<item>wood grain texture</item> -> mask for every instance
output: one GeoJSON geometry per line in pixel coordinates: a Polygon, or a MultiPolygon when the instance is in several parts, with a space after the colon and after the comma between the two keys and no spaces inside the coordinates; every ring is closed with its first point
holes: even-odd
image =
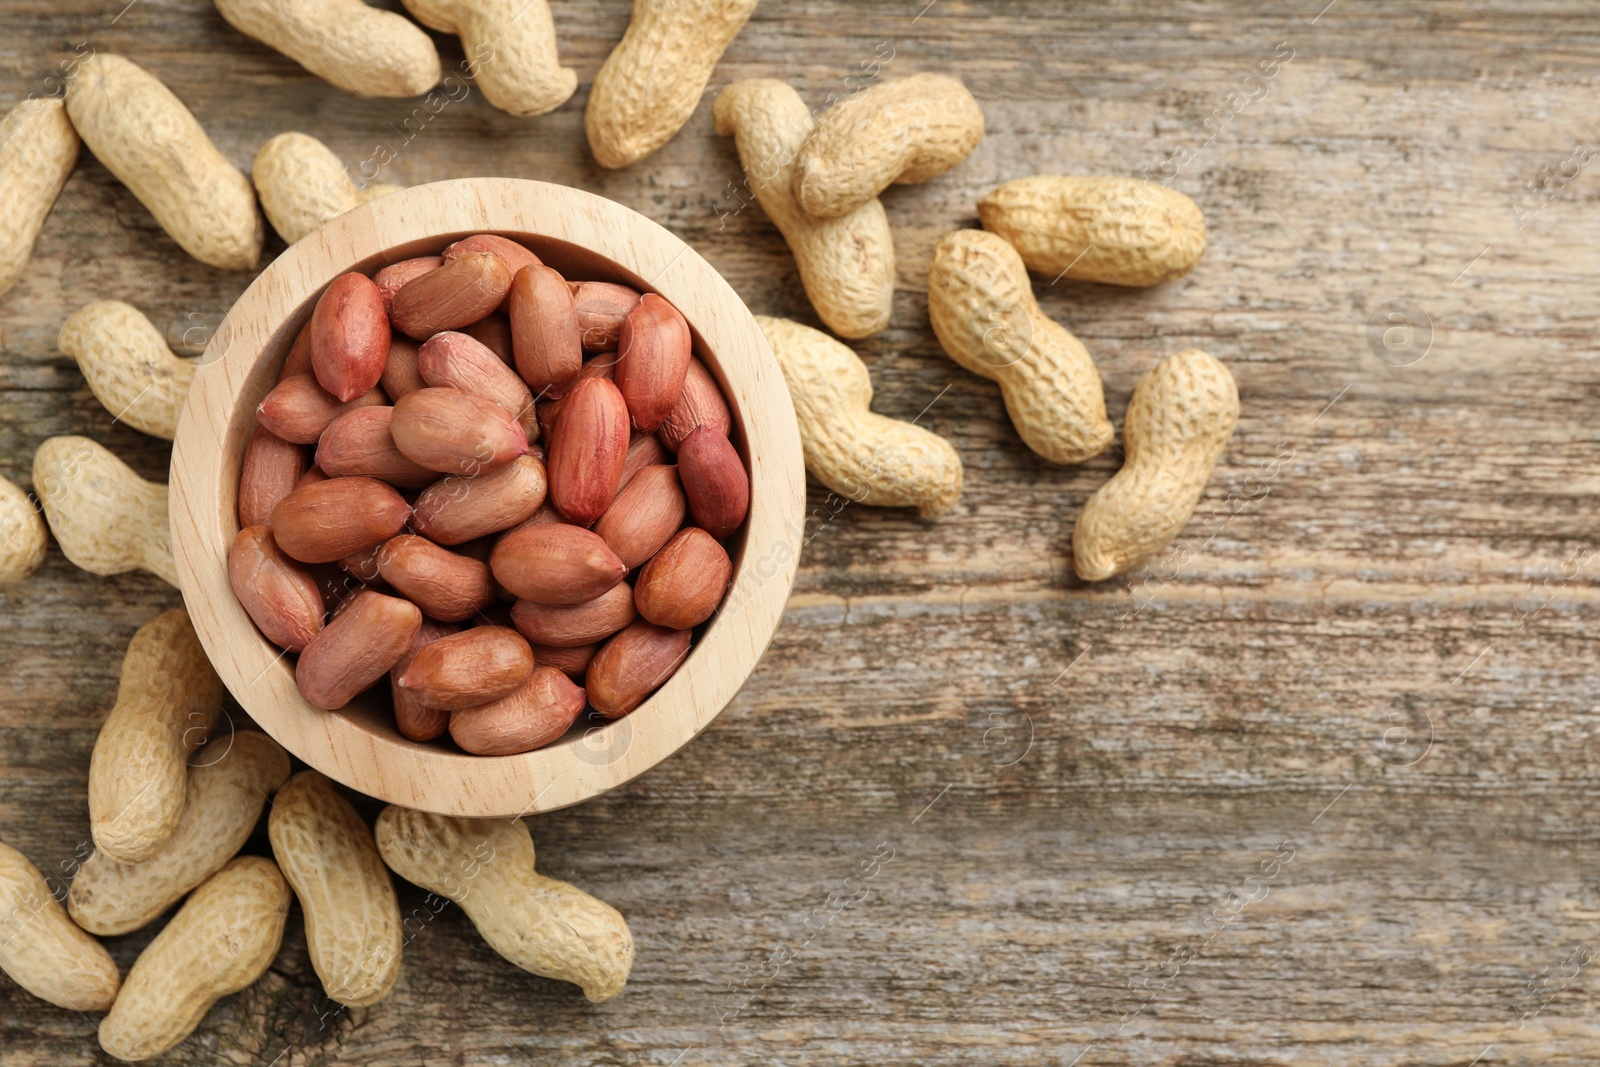
{"type": "MultiPolygon", "coordinates": [[[[1592,6],[1573,0],[1367,4],[997,0],[768,0],[732,44],[684,131],[638,168],[602,172],[586,154],[581,121],[588,84],[627,24],[627,0],[552,2],[563,61],[579,71],[580,91],[553,115],[518,121],[470,94],[419,124],[406,101],[357,101],[227,27],[207,3],[117,3],[17,0],[0,43],[5,106],[35,90],[84,43],[126,53],[162,76],[238,166],[285,128],[314,134],[357,169],[385,144],[396,154],[372,179],[408,184],[484,173],[585,187],[636,208],[680,235],[726,276],[754,311],[815,324],[780,236],[741,192],[733,145],[711,132],[710,98],[736,77],[787,77],[815,107],[891,54],[881,77],[930,69],[960,75],[984,108],[988,135],[969,160],[938,180],[885,193],[900,269],[891,328],[856,347],[872,370],[878,410],[946,435],[967,465],[963,501],[945,522],[842,504],[814,486],[798,585],[775,641],[739,697],[694,744],[618,793],[531,821],[542,869],[620,908],[638,943],[628,990],[601,1007],[496,958],[460,913],[402,885],[406,964],[390,1000],[348,1012],[322,998],[296,911],[278,961],[254,988],[224,1001],[168,1062],[184,1064],[1060,1064],[1185,1066],[1593,1064],[1600,1044],[1595,820],[1600,774],[1596,489],[1597,183],[1591,114],[1600,61],[1592,6]],[[1101,366],[1117,424],[1136,379],[1162,355],[1197,346],[1226,362],[1241,387],[1240,427],[1174,555],[1146,571],[1088,588],[1071,576],[1071,522],[1120,457],[1057,469],[1027,452],[1008,423],[997,390],[944,357],[926,323],[926,256],[1000,182],[1035,172],[1153,174],[1192,150],[1172,182],[1205,210],[1211,244],[1192,275],[1142,293],[1037,279],[1042,309],[1080,335],[1101,366]],[[1432,325],[1382,345],[1388,302],[1411,301],[1432,325]],[[1283,42],[1295,50],[1273,78],[1245,83],[1283,42]]],[[[32,447],[47,434],[86,433],[156,478],[168,448],[113,421],[52,343],[65,316],[88,299],[127,299],[177,343],[202,340],[250,279],[206,269],[179,251],[124,188],[86,156],[42,232],[30,272],[0,303],[0,473],[26,485],[32,447]]],[[[0,835],[61,882],[88,836],[83,783],[94,733],[113,700],[120,652],[136,627],[179,599],[155,577],[88,577],[53,551],[35,578],[0,592],[0,835]]],[[[102,1063],[90,1018],[45,1007],[0,980],[0,1057],[9,1065],[102,1063]]],[[[124,972],[154,931],[109,942],[124,972]]],[[[456,41],[437,37],[448,69],[462,60],[456,41]]]]}

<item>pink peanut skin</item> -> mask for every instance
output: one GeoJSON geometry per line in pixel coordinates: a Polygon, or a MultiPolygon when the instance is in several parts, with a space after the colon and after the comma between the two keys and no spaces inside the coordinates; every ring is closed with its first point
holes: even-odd
{"type": "Polygon", "coordinates": [[[445,623],[424,617],[405,654],[390,671],[390,683],[394,714],[397,728],[403,736],[413,741],[426,742],[441,736],[447,731],[451,713],[445,710],[427,707],[413,694],[399,686],[397,679],[422,647],[431,642],[458,632],[461,627],[452,623],[445,623]]]}
{"type": "Polygon", "coordinates": [[[603,514],[617,494],[629,446],[628,409],[616,385],[602,377],[581,380],[562,402],[561,410],[549,442],[548,476],[550,501],[570,521],[587,527],[603,514]]]}
{"type": "Polygon", "coordinates": [[[452,739],[464,750],[479,755],[509,755],[533,750],[556,740],[565,734],[586,705],[585,692],[554,666],[537,666],[517,690],[494,701],[451,713],[449,728],[452,739]]]}
{"type": "Polygon", "coordinates": [[[241,528],[264,524],[269,521],[272,508],[293,490],[310,465],[303,446],[282,439],[259,425],[253,432],[246,447],[240,479],[238,511],[241,528]]]}
{"type": "Polygon", "coordinates": [[[340,402],[352,401],[375,387],[381,378],[387,359],[390,340],[390,322],[379,291],[371,279],[361,273],[349,272],[335,279],[319,299],[311,320],[311,351],[312,367],[319,384],[340,402]]]}
{"type": "Polygon", "coordinates": [[[434,387],[453,387],[488,399],[513,414],[531,442],[538,439],[539,427],[533,396],[526,382],[485,345],[463,332],[447,331],[436,334],[421,345],[418,355],[418,371],[426,385],[434,387]]]}
{"type": "MultiPolygon", "coordinates": [[[[514,240],[495,234],[476,234],[460,240],[447,247],[442,255],[447,262],[475,252],[490,254],[500,261],[509,276],[514,277],[524,266],[539,265],[543,262],[533,252],[514,240]]],[[[508,312],[511,298],[509,292],[497,309],[501,312],[508,312]]]]}
{"type": "Polygon", "coordinates": [[[330,477],[360,476],[376,478],[402,488],[413,489],[425,487],[439,478],[438,474],[416,464],[398,450],[391,433],[393,407],[373,406],[349,411],[335,419],[319,438],[316,456],[317,466],[330,477]]]}
{"type": "Polygon", "coordinates": [[[296,666],[296,682],[303,696],[311,705],[327,710],[338,710],[383,677],[406,653],[423,619],[420,611],[408,601],[365,590],[357,594],[305,647],[296,666]]]}
{"type": "Polygon", "coordinates": [[[719,540],[731,533],[743,522],[748,512],[750,497],[749,479],[739,455],[727,438],[709,426],[702,426],[687,436],[678,452],[679,475],[693,516],[697,524],[719,540]]]}
{"type": "Polygon", "coordinates": [[[732,430],[731,412],[719,387],[704,364],[697,359],[691,359],[679,399],[664,419],[659,430],[659,436],[666,447],[676,452],[690,433],[702,426],[709,426],[725,436],[731,436],[732,430]]]}
{"type": "Polygon", "coordinates": [[[257,407],[257,419],[259,424],[281,439],[296,444],[314,444],[330,423],[340,415],[354,408],[386,404],[386,398],[381,390],[374,388],[351,401],[342,403],[323,389],[312,374],[308,372],[285,378],[266,394],[257,407]]]}
{"type": "Polygon", "coordinates": [[[439,256],[424,256],[400,261],[383,268],[377,272],[373,279],[381,297],[386,315],[390,310],[394,295],[409,282],[442,266],[445,260],[439,256]]]}
{"type": "Polygon", "coordinates": [[[643,432],[651,432],[659,427],[677,402],[684,385],[691,358],[691,339],[687,322],[672,304],[656,294],[645,294],[624,320],[620,336],[615,381],[626,402],[634,427],[643,432]]]}
{"type": "Polygon", "coordinates": [[[531,265],[520,270],[513,280],[508,298],[514,357],[518,373],[530,387],[542,395],[559,396],[584,365],[581,334],[570,288],[559,273],[543,265],[531,265]]]}
{"type": "Polygon", "coordinates": [[[529,451],[527,434],[506,409],[480,396],[450,387],[428,387],[402,397],[395,405],[390,431],[399,450],[419,465],[444,474],[477,475],[503,466],[529,451]]]}
{"type": "Polygon", "coordinates": [[[625,317],[640,300],[639,292],[625,286],[603,282],[586,281],[570,283],[583,348],[585,352],[596,353],[616,349],[625,317]]]}
{"type": "Polygon", "coordinates": [[[228,573],[231,585],[242,606],[269,641],[291,652],[299,652],[322,629],[325,613],[323,599],[316,581],[309,571],[278,549],[267,526],[257,525],[243,528],[235,537],[228,556],[228,573]]]}

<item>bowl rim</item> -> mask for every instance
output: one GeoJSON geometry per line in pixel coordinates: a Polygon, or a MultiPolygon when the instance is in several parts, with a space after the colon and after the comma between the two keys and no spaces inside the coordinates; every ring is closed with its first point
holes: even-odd
{"type": "Polygon", "coordinates": [[[228,689],[257,724],[307,764],[350,788],[381,800],[435,813],[471,817],[512,817],[566,807],[605,793],[640,775],[688,743],[715,718],[744,684],[776,630],[796,574],[804,522],[805,477],[798,425],[782,371],[752,314],[723,277],[683,240],[649,218],[621,204],[583,190],[526,179],[474,178],[431,183],[396,192],[346,212],[293,245],[263,270],[233,305],[211,340],[179,419],[168,486],[171,537],[181,590],[202,646],[228,689]],[[697,353],[724,388],[751,477],[751,506],[727,597],[676,674],[631,714],[537,750],[512,756],[476,756],[407,740],[370,713],[316,710],[300,696],[284,654],[262,636],[232,593],[226,570],[227,551],[237,530],[237,479],[256,401],[276,381],[278,361],[324,287],[340,274],[438,250],[454,238],[480,232],[506,234],[574,257],[606,261],[613,280],[631,277],[675,303],[692,327],[697,353]]]}

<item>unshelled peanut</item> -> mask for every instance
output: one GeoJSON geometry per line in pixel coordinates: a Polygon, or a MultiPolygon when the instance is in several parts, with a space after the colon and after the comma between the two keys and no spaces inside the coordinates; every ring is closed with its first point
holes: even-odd
{"type": "Polygon", "coordinates": [[[441,61],[429,35],[401,15],[368,5],[360,0],[318,0],[312,3],[281,3],[276,0],[214,0],[219,13],[239,31],[272,47],[339,89],[365,97],[409,97],[422,95],[440,82],[441,61]]]}
{"type": "Polygon", "coordinates": [[[178,419],[196,372],[196,364],[173,354],[160,331],[132,305],[118,301],[98,301],[82,306],[67,319],[57,337],[57,348],[77,363],[97,399],[119,420],[138,430],[171,441],[175,436],[178,419]]]}
{"type": "Polygon", "coordinates": [[[1071,333],[1044,315],[1035,299],[1025,267],[1015,249],[1000,238],[984,231],[962,230],[947,235],[935,249],[929,276],[929,314],[934,330],[947,354],[967,370],[999,383],[1007,411],[1024,444],[1043,457],[1057,464],[1077,464],[1103,451],[1112,441],[1113,429],[1107,417],[1100,373],[1084,347],[1071,333]]]}
{"type": "Polygon", "coordinates": [[[187,758],[207,740],[219,714],[224,686],[208,660],[185,610],[174,608],[141,627],[130,642],[123,662],[117,699],[97,737],[89,767],[88,795],[91,830],[97,848],[113,859],[134,863],[152,856],[174,833],[183,815],[189,771],[187,758]]]}
{"type": "Polygon", "coordinates": [[[102,446],[80,435],[48,438],[36,448],[33,463],[33,482],[51,531],[67,558],[79,568],[101,575],[114,575],[142,568],[176,587],[178,580],[170,543],[167,485],[145,481],[102,446]]]}
{"type": "Polygon", "coordinates": [[[922,72],[900,80],[882,82],[843,99],[823,114],[800,152],[794,171],[794,194],[802,210],[818,218],[838,217],[870,201],[890,185],[925,182],[953,168],[972,152],[984,135],[984,117],[975,99],[957,77],[922,72]]]}
{"type": "Polygon", "coordinates": [[[1206,239],[1205,219],[1195,202],[1184,194],[1154,182],[1122,177],[1033,176],[1006,182],[979,201],[978,212],[984,228],[1002,237],[1017,249],[1028,268],[1055,279],[1062,277],[1125,286],[1151,286],[1179,277],[1193,268],[1205,251],[1206,239]]]}
{"type": "Polygon", "coordinates": [[[623,168],[645,158],[671,139],[691,116],[719,58],[756,8],[758,0],[635,0],[628,30],[595,76],[585,113],[585,130],[596,161],[606,168],[623,168]]]}
{"type": "Polygon", "coordinates": [[[533,838],[522,820],[472,820],[442,816],[391,806],[379,815],[374,834],[384,862],[401,877],[459,904],[492,949],[517,966],[536,974],[580,985],[589,1001],[600,1002],[620,994],[631,968],[634,946],[626,921],[617,910],[569,884],[536,873],[533,838]]]}
{"type": "MultiPolygon", "coordinates": [[[[378,182],[358,188],[341,160],[322,142],[300,132],[287,132],[273,137],[258,152],[252,166],[252,178],[268,221],[287,244],[293,244],[336,217],[356,206],[400,190],[399,186],[378,182]]],[[[378,12],[358,0],[350,5],[403,21],[387,12],[378,12]]],[[[273,6],[260,0],[249,0],[253,6],[273,6]]],[[[417,29],[431,52],[431,42],[417,29]]]]}
{"type": "Polygon", "coordinates": [[[721,135],[733,135],[750,190],[785,239],[795,257],[804,289],[824,324],[846,338],[863,338],[884,329],[891,316],[895,268],[893,238],[883,207],[875,198],[836,219],[817,219],[805,214],[793,196],[795,160],[815,122],[800,95],[786,83],[768,78],[736,82],[720,92],[713,107],[716,131],[721,135]]]}
{"type": "Polygon", "coordinates": [[[81,143],[60,99],[30,98],[15,106],[0,122],[0,295],[9,290],[21,276],[42,226],[77,160],[81,143]]]}
{"type": "Polygon", "coordinates": [[[8,479],[0,478],[0,586],[18,582],[32,574],[42,563],[46,552],[47,534],[44,520],[31,497],[8,479]]]}
{"type": "Polygon", "coordinates": [[[202,752],[188,774],[183,814],[172,834],[149,856],[136,862],[120,861],[103,852],[95,852],[78,870],[66,899],[73,921],[91,933],[108,936],[124,934],[146,926],[233,858],[251,835],[267,797],[289,778],[289,757],[271,737],[257,731],[240,731],[214,739],[202,752]]]}
{"type": "Polygon", "coordinates": [[[403,0],[407,10],[423,24],[438,32],[459,35],[477,84],[490,104],[517,116],[539,116],[562,106],[577,88],[577,73],[559,64],[554,23],[547,0],[403,0]]]}
{"type": "Polygon", "coordinates": [[[907,422],[874,413],[870,409],[873,392],[868,369],[852,350],[824,333],[788,320],[758,316],[757,321],[778,359],[796,411],[807,469],[823,484],[846,499],[873,506],[915,507],[927,517],[952,509],[961,493],[964,469],[954,448],[940,436],[907,422]]]}
{"type": "Polygon", "coordinates": [[[153,75],[121,56],[100,52],[80,63],[69,85],[66,106],[75,128],[96,157],[141,201],[172,238],[192,256],[212,266],[230,270],[254,269],[260,256],[264,232],[252,187],[245,175],[222,155],[184,104],[153,75]]]}
{"type": "Polygon", "coordinates": [[[321,773],[309,769],[296,775],[276,794],[268,824],[273,853],[304,910],[307,946],[315,970],[329,998],[350,1007],[364,1007],[383,999],[393,987],[401,967],[402,933],[400,910],[390,875],[379,854],[372,833],[355,809],[321,773]]]}
{"type": "Polygon", "coordinates": [[[108,1010],[116,999],[121,978],[113,960],[101,944],[71,921],[41,872],[22,853],[0,841],[0,969],[30,994],[57,1006],[80,1012],[108,1010]]]}
{"type": "Polygon", "coordinates": [[[131,1061],[153,1058],[175,1046],[194,1031],[217,1000],[252,985],[271,964],[280,947],[291,901],[290,889],[273,861],[258,856],[238,857],[200,886],[135,961],[109,1014],[100,1021],[100,1046],[112,1056],[131,1061]]]}
{"type": "Polygon", "coordinates": [[[1225,366],[1205,352],[1189,349],[1164,359],[1140,380],[1130,401],[1124,428],[1126,461],[1120,470],[1088,499],[1073,531],[1074,568],[1081,579],[1095,582],[1123,573],[1150,559],[1173,540],[1188,521],[1236,425],[1240,405],[1235,381],[1225,366]]]}

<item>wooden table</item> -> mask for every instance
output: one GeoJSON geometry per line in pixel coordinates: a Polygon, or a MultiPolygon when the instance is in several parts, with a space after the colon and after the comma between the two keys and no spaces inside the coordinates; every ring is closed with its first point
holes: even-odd
{"type": "MultiPolygon", "coordinates": [[[[769,0],[729,50],[690,125],[655,157],[617,174],[591,163],[580,124],[587,84],[626,24],[627,3],[554,0],[562,50],[584,85],[557,114],[517,121],[473,95],[407,128],[412,102],[353,99],[230,29],[202,0],[11,0],[0,45],[4,105],[48,88],[51,70],[85,48],[125,53],[163,77],[241,167],[268,137],[291,127],[317,135],[353,164],[389,146],[388,181],[503,173],[579,185],[638,208],[699,248],[757,311],[815,322],[783,243],[757,207],[739,208],[735,151],[710,129],[710,95],[739,77],[786,77],[815,105],[872,75],[959,73],[983,104],[990,132],[973,157],[948,177],[885,195],[901,261],[893,326],[857,347],[872,369],[880,412],[920,422],[953,441],[967,467],[961,507],[943,522],[834,502],[814,487],[807,547],[783,629],[743,693],[698,742],[642,780],[601,800],[531,821],[542,868],[622,908],[639,942],[628,992],[599,1008],[494,956],[455,907],[417,928],[394,996],[370,1009],[336,1012],[310,969],[297,910],[279,960],[259,984],[217,1007],[171,1063],[528,1064],[1592,1064],[1600,1054],[1595,800],[1600,794],[1600,668],[1594,659],[1597,435],[1595,174],[1600,47],[1591,3],[1304,1],[1281,5],[1115,0],[769,0]],[[1021,447],[992,386],[948,361],[926,324],[926,256],[997,182],[1034,172],[1164,174],[1207,213],[1211,247],[1193,275],[1149,292],[1040,281],[1043,308],[1079,333],[1099,361],[1117,422],[1136,378],[1160,355],[1199,345],[1232,367],[1244,402],[1238,433],[1168,565],[1090,588],[1071,575],[1073,517],[1119,462],[1113,451],[1079,468],[1053,468],[1021,447]]],[[[127,191],[86,155],[47,224],[27,278],[0,301],[0,472],[27,486],[32,448],[48,434],[85,433],[161,478],[168,447],[112,421],[53,343],[65,315],[94,297],[131,300],[181,344],[200,345],[247,282],[184,256],[127,191]]],[[[0,836],[50,869],[86,843],[86,761],[132,631],[180,597],[153,578],[87,576],[54,552],[34,579],[0,593],[0,836]]],[[[0,979],[0,1063],[102,1063],[91,1018],[43,1006],[0,979]]],[[[149,931],[110,942],[126,969],[149,931]]]]}

